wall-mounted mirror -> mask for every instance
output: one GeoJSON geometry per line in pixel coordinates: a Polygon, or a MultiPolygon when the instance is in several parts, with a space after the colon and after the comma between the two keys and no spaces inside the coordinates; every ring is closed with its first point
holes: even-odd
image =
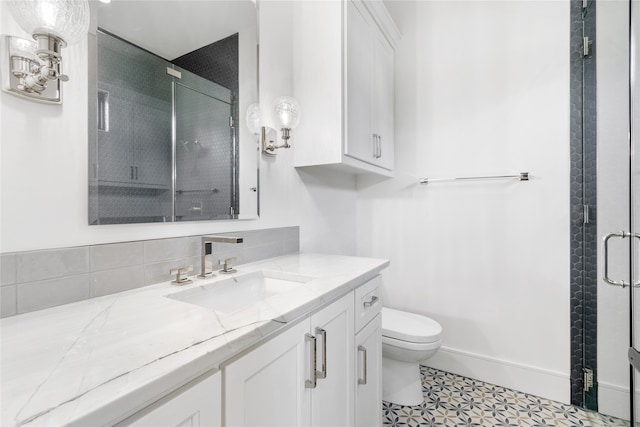
{"type": "Polygon", "coordinates": [[[250,104],[258,102],[257,39],[257,13],[255,3],[250,0],[143,1],[113,0],[109,3],[95,3],[92,7],[93,34],[89,43],[90,94],[89,111],[89,224],[108,224],[241,219],[256,218],[258,214],[258,153],[257,136],[252,134],[245,124],[245,113],[250,104]]]}

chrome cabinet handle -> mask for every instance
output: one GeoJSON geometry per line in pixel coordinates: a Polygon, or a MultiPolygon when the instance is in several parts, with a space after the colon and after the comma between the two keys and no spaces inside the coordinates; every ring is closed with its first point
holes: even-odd
{"type": "Polygon", "coordinates": [[[377,134],[373,133],[372,136],[373,140],[372,141],[373,154],[373,158],[377,158],[377,134]]]}
{"type": "Polygon", "coordinates": [[[374,134],[374,158],[377,159],[380,157],[380,137],[378,134],[374,134]]]}
{"type": "Polygon", "coordinates": [[[135,180],[138,180],[138,166],[135,166],[135,180]]]}
{"type": "Polygon", "coordinates": [[[311,380],[307,379],[305,382],[305,388],[315,389],[317,384],[316,358],[317,350],[317,346],[316,337],[308,333],[305,336],[305,341],[311,342],[310,361],[310,368],[311,380]]]}
{"type": "MultiPolygon", "coordinates": [[[[613,237],[617,237],[622,239],[634,237],[640,239],[640,234],[631,233],[629,232],[621,231],[617,233],[610,233],[605,236],[603,240],[603,275],[602,277],[605,282],[611,285],[618,286],[624,288],[630,284],[623,280],[619,280],[619,281],[611,279],[608,274],[608,260],[609,240],[613,237]]],[[[634,286],[640,286],[640,282],[634,282],[634,286]]]]}
{"type": "Polygon", "coordinates": [[[382,139],[381,135],[378,135],[378,158],[381,158],[382,156],[382,147],[381,143],[382,139]]]}
{"type": "Polygon", "coordinates": [[[316,376],[320,379],[325,379],[327,376],[327,339],[326,330],[322,329],[323,328],[316,327],[315,331],[316,335],[320,335],[322,338],[322,360],[321,371],[317,371],[316,376]]]}
{"type": "Polygon", "coordinates": [[[363,353],[363,370],[364,378],[360,378],[358,374],[358,384],[361,385],[366,385],[367,383],[367,351],[365,347],[361,345],[359,345],[357,349],[359,353],[363,353]]]}
{"type": "Polygon", "coordinates": [[[371,300],[370,301],[366,301],[363,303],[364,307],[370,307],[377,303],[379,299],[379,297],[377,296],[372,296],[371,300]]]}

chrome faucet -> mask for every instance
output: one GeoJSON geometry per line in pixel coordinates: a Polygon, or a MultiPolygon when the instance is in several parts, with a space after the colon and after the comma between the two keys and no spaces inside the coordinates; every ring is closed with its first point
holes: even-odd
{"type": "Polygon", "coordinates": [[[201,239],[202,248],[201,263],[201,274],[197,277],[202,278],[213,277],[213,270],[209,272],[206,271],[206,259],[207,255],[211,255],[213,251],[212,243],[224,243],[237,244],[243,242],[243,238],[239,237],[221,236],[203,236],[201,239]]]}

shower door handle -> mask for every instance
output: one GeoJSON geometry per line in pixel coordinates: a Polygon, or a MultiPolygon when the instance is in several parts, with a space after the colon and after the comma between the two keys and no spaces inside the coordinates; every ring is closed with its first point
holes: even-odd
{"type": "MultiPolygon", "coordinates": [[[[630,284],[622,280],[614,280],[610,278],[608,272],[609,244],[609,240],[614,237],[617,237],[622,239],[634,237],[640,239],[640,234],[631,233],[629,232],[622,231],[615,233],[610,233],[605,236],[603,240],[603,274],[602,279],[607,283],[614,286],[619,286],[624,288],[630,284]]],[[[634,286],[639,286],[640,282],[634,282],[634,286]]]]}

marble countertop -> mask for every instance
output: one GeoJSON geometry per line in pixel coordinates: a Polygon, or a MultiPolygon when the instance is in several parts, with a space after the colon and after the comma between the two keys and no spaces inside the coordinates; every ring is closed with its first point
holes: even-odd
{"type": "Polygon", "coordinates": [[[388,260],[330,255],[301,253],[283,256],[237,267],[239,274],[259,270],[311,276],[312,280],[300,284],[300,288],[251,308],[223,315],[207,309],[165,297],[170,294],[224,280],[230,276],[196,281],[192,284],[177,288],[168,282],[8,318],[0,321],[0,358],[1,426],[71,425],[86,426],[110,425],[131,415],[171,391],[208,371],[219,367],[221,363],[265,339],[288,323],[305,316],[371,279],[389,264],[388,260]]]}

